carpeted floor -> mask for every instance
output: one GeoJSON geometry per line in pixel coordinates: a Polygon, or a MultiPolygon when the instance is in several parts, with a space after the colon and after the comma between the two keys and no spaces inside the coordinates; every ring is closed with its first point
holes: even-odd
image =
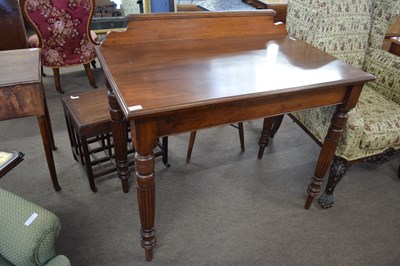
{"type": "MultiPolygon", "coordinates": [[[[58,253],[66,255],[74,265],[84,266],[137,265],[350,265],[400,265],[400,251],[398,247],[400,240],[400,181],[397,175],[400,156],[394,156],[388,163],[381,165],[363,163],[354,165],[348,172],[336,190],[336,202],[334,207],[324,211],[315,202],[307,212],[303,207],[306,196],[306,189],[314,170],[319,148],[301,129],[286,118],[279,132],[266,151],[263,160],[256,160],[261,120],[244,122],[246,151],[241,154],[237,130],[227,126],[198,131],[191,164],[185,164],[185,159],[189,133],[170,136],[169,148],[170,168],[165,168],[158,157],[156,167],[156,215],[157,245],[154,251],[154,260],[150,263],[145,261],[144,252],[139,243],[140,224],[136,199],[135,180],[131,177],[131,192],[123,194],[120,182],[113,174],[96,180],[98,193],[91,192],[83,168],[72,158],[61,102],[61,95],[55,91],[51,70],[44,68],[48,76],[43,79],[52,122],[57,149],[54,153],[57,171],[62,191],[56,193],[52,188],[36,119],[31,117],[0,122],[1,150],[22,150],[26,155],[22,163],[0,180],[0,186],[54,212],[61,220],[63,228],[58,239],[56,248],[58,253]]],[[[83,68],[61,69],[62,88],[69,94],[91,90],[83,68]]],[[[104,78],[101,68],[96,68],[95,75],[99,87],[104,87],[104,78]]]]}

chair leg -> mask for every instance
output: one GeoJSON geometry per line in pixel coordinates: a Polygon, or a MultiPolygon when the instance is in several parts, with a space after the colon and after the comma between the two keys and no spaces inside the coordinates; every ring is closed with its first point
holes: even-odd
{"type": "Polygon", "coordinates": [[[61,83],[60,78],[59,68],[53,68],[54,80],[56,89],[59,93],[64,94],[64,92],[61,87],[61,83]]]}
{"type": "Polygon", "coordinates": [[[349,164],[346,160],[339,158],[335,157],[333,162],[330,168],[329,178],[328,181],[324,194],[319,197],[318,201],[321,207],[325,209],[329,208],[333,206],[335,200],[333,194],[334,189],[341,180],[347,171],[349,164]]]}
{"type": "Polygon", "coordinates": [[[276,117],[272,128],[270,138],[274,138],[275,135],[279,129],[281,124],[284,117],[284,115],[281,115],[276,117]]]}
{"type": "Polygon", "coordinates": [[[97,88],[97,85],[96,85],[94,76],[92,71],[90,67],[90,63],[86,63],[88,64],[84,64],[84,67],[88,77],[90,85],[94,88],[97,88]]]}
{"type": "Polygon", "coordinates": [[[190,163],[192,151],[196,136],[196,132],[198,131],[192,131],[190,134],[189,144],[188,149],[186,160],[186,163],[190,163]]]}
{"type": "Polygon", "coordinates": [[[238,124],[239,136],[240,140],[241,150],[243,153],[245,150],[244,139],[244,135],[243,122],[239,122],[238,124]]]}
{"type": "Polygon", "coordinates": [[[268,146],[270,134],[271,134],[272,126],[274,125],[275,117],[267,117],[269,118],[264,118],[263,124],[263,128],[262,130],[260,139],[258,143],[259,144],[258,159],[262,159],[265,148],[266,147],[268,146]]]}

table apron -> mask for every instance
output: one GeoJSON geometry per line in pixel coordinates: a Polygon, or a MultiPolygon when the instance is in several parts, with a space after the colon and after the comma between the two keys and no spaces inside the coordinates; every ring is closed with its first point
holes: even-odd
{"type": "Polygon", "coordinates": [[[226,124],[273,116],[301,110],[309,109],[317,107],[341,104],[345,102],[348,91],[353,86],[342,86],[340,87],[327,87],[322,89],[301,91],[297,93],[284,93],[276,95],[245,99],[223,103],[212,104],[201,108],[197,107],[189,110],[182,110],[166,112],[156,116],[135,119],[131,121],[132,128],[145,123],[149,123],[156,127],[156,133],[158,137],[169,135],[205,128],[226,124]]]}
{"type": "Polygon", "coordinates": [[[2,102],[0,106],[0,121],[9,119],[13,118],[22,117],[33,115],[42,116],[45,114],[44,101],[41,83],[34,83],[32,84],[23,84],[15,85],[7,87],[2,87],[0,90],[0,98],[2,102]]]}

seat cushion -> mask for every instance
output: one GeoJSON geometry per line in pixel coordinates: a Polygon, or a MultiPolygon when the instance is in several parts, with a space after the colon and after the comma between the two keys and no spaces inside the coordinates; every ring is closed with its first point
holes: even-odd
{"type": "MultiPolygon", "coordinates": [[[[373,83],[364,86],[357,105],[354,109],[349,112],[349,117],[341,139],[336,150],[336,155],[350,161],[379,154],[389,148],[400,149],[400,105],[390,100],[372,88],[373,83]]],[[[292,113],[295,118],[318,140],[322,143],[327,132],[335,107],[324,107],[301,111],[292,113]]]]}
{"type": "Polygon", "coordinates": [[[364,133],[362,137],[361,142],[359,145],[361,149],[378,149],[400,145],[400,105],[394,102],[372,89],[370,85],[366,84],[364,87],[362,95],[357,105],[357,112],[363,117],[364,123],[364,133]]]}

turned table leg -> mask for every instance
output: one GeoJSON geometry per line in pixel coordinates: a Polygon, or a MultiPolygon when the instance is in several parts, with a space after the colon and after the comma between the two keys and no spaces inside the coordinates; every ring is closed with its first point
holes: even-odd
{"type": "Polygon", "coordinates": [[[141,245],[145,250],[146,260],[151,261],[153,257],[153,249],[156,244],[156,238],[154,225],[155,219],[155,172],[154,174],[155,164],[154,155],[153,151],[156,146],[157,137],[156,134],[156,128],[153,124],[148,122],[132,121],[131,123],[132,139],[134,141],[134,145],[136,149],[135,158],[136,180],[138,204],[141,224],[141,245]]]}
{"type": "Polygon", "coordinates": [[[129,192],[129,174],[127,152],[127,127],[125,118],[119,106],[116,98],[107,80],[106,84],[108,89],[108,99],[109,107],[111,122],[111,126],[114,144],[115,156],[115,161],[117,166],[117,170],[118,176],[121,180],[123,191],[125,193],[129,192]]]}
{"type": "Polygon", "coordinates": [[[258,143],[259,144],[258,159],[262,159],[264,152],[266,146],[267,148],[269,141],[269,140],[271,133],[272,128],[274,124],[275,118],[276,117],[268,117],[263,119],[263,128],[261,134],[261,136],[258,143]]]}
{"type": "Polygon", "coordinates": [[[362,86],[358,85],[356,86],[348,88],[348,93],[346,97],[345,102],[337,107],[334,113],[329,127],[328,132],[322,145],[314,175],[311,182],[308,187],[307,192],[308,194],[305,206],[305,209],[309,209],[314,199],[319,193],[321,189],[321,185],[324,177],[333,158],[340,139],[342,135],[344,126],[345,126],[348,118],[348,113],[356,104],[358,100],[359,96],[361,92],[362,86]]]}

